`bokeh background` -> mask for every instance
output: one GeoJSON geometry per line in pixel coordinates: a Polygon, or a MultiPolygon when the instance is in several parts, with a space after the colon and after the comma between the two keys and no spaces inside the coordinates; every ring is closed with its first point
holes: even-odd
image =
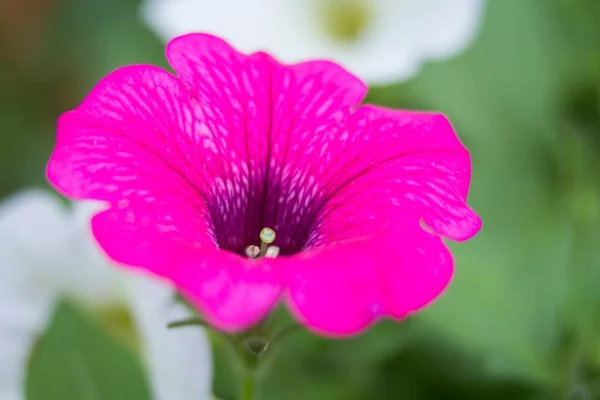
{"type": "MultiPolygon", "coordinates": [[[[448,61],[427,63],[416,77],[401,84],[373,88],[367,101],[388,106],[440,111],[446,114],[471,152],[474,170],[470,203],[485,221],[481,233],[468,243],[452,244],[457,269],[451,287],[431,308],[399,325],[385,321],[355,339],[332,341],[299,331],[285,340],[275,358],[274,367],[261,386],[261,398],[273,400],[454,399],[600,399],[600,264],[597,256],[600,207],[600,4],[597,0],[489,0],[481,30],[470,49],[448,61]]],[[[46,187],[44,169],[54,141],[56,119],[60,113],[77,105],[97,80],[119,66],[138,62],[166,66],[162,42],[139,20],[139,0],[0,0],[0,198],[26,187],[46,187]]],[[[92,325],[83,329],[71,321],[62,325],[50,345],[56,347],[55,356],[46,354],[45,368],[61,369],[67,345],[59,340],[78,328],[94,347],[108,337],[126,344],[132,352],[104,351],[114,355],[114,370],[123,369],[121,385],[143,385],[128,358],[136,357],[135,349],[109,322],[91,315],[92,325]]],[[[225,344],[215,336],[215,395],[222,400],[234,399],[239,389],[225,344]]],[[[27,381],[43,394],[45,385],[58,384],[44,379],[47,374],[40,366],[27,381]]],[[[128,325],[121,316],[120,328],[128,325]]]]}

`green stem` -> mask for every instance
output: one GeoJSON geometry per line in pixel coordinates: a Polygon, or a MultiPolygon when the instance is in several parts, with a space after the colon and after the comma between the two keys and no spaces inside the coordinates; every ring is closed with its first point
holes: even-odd
{"type": "Polygon", "coordinates": [[[212,328],[210,325],[203,320],[199,318],[194,317],[184,320],[171,322],[166,326],[170,329],[183,327],[190,326],[202,326],[206,328],[212,328]]]}
{"type": "Polygon", "coordinates": [[[229,341],[236,356],[239,366],[241,385],[241,400],[251,400],[255,398],[256,385],[257,381],[260,357],[260,354],[255,353],[252,348],[248,346],[246,333],[241,335],[224,336],[229,339],[229,341]]]}
{"type": "Polygon", "coordinates": [[[241,399],[244,400],[253,400],[254,396],[255,381],[253,375],[251,374],[246,374],[243,381],[241,399]]]}

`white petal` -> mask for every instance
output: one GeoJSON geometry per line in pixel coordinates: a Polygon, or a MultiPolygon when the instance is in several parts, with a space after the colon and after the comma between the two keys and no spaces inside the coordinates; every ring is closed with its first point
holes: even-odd
{"type": "Polygon", "coordinates": [[[484,15],[485,3],[481,0],[426,0],[419,4],[429,3],[429,9],[436,12],[424,13],[425,17],[420,30],[428,33],[421,36],[422,55],[427,58],[436,60],[450,57],[465,50],[471,43],[479,31],[484,15]]]}
{"type": "Polygon", "coordinates": [[[155,400],[207,400],[211,398],[212,366],[211,348],[204,329],[196,327],[169,329],[165,326],[170,322],[189,317],[189,312],[180,304],[175,303],[173,290],[166,284],[145,276],[132,276],[127,279],[128,292],[134,318],[144,345],[144,350],[155,400]]]}
{"type": "Polygon", "coordinates": [[[42,191],[27,191],[16,195],[0,204],[0,277],[0,300],[4,306],[0,310],[0,320],[3,324],[14,320],[14,326],[27,330],[33,328],[42,321],[40,310],[46,307],[55,293],[56,287],[50,284],[48,278],[52,266],[68,263],[68,258],[61,249],[67,236],[62,226],[66,215],[64,209],[56,197],[42,191]]]}
{"type": "Polygon", "coordinates": [[[0,382],[1,395],[22,397],[25,371],[33,344],[45,328],[55,299],[60,295],[69,295],[77,300],[89,303],[106,305],[116,299],[118,291],[113,269],[92,241],[89,226],[90,210],[79,211],[79,205],[72,211],[55,196],[46,191],[31,190],[16,194],[0,204],[0,305],[0,382]]]}
{"type": "Polygon", "coordinates": [[[68,240],[61,246],[68,257],[69,262],[63,265],[54,276],[61,279],[57,283],[62,294],[71,296],[78,301],[91,307],[103,307],[123,303],[122,289],[119,279],[121,272],[116,265],[110,262],[93,238],[90,221],[92,216],[106,207],[96,202],[75,202],[69,219],[65,224],[68,240]]]}
{"type": "Polygon", "coordinates": [[[372,3],[373,19],[357,41],[350,43],[342,43],[329,36],[319,20],[317,0],[222,0],[218,2],[211,0],[146,0],[142,10],[142,18],[166,40],[181,34],[198,31],[212,33],[225,38],[244,51],[266,50],[286,62],[297,62],[305,59],[320,58],[333,59],[369,82],[381,84],[407,79],[415,74],[425,60],[447,58],[465,49],[477,33],[482,19],[484,0],[364,0],[372,3]]]}
{"type": "Polygon", "coordinates": [[[13,261],[10,266],[5,262],[0,267],[3,276],[10,276],[5,280],[13,283],[10,289],[13,294],[26,295],[38,291],[50,292],[56,295],[65,295],[92,306],[110,305],[120,300],[115,269],[107,260],[92,238],[89,219],[99,206],[86,204],[74,204],[71,210],[61,203],[58,198],[45,191],[37,190],[23,191],[0,204],[0,260],[10,255],[13,261]]]}
{"type": "Polygon", "coordinates": [[[3,202],[0,206],[0,254],[7,252],[15,254],[19,253],[28,263],[37,267],[51,263],[65,263],[64,252],[61,251],[62,245],[66,240],[66,231],[63,226],[68,214],[58,199],[45,191],[32,190],[22,192],[11,197],[3,202]]]}
{"type": "Polygon", "coordinates": [[[223,35],[231,40],[235,41],[237,46],[247,51],[256,50],[256,46],[260,46],[267,27],[261,24],[272,16],[271,0],[252,0],[248,1],[230,0],[211,1],[207,0],[148,0],[143,3],[141,12],[144,20],[166,41],[183,34],[200,31],[223,35]]]}
{"type": "Polygon", "coordinates": [[[11,312],[18,314],[17,318],[13,318],[3,311],[0,317],[0,361],[0,400],[17,399],[24,399],[25,378],[27,365],[33,345],[44,328],[49,309],[49,303],[36,303],[30,300],[21,303],[13,301],[1,304],[3,309],[12,308],[11,312]]]}
{"type": "Polygon", "coordinates": [[[24,398],[22,394],[18,392],[11,390],[6,390],[0,389],[0,400],[21,400],[24,398]]]}
{"type": "Polygon", "coordinates": [[[54,248],[63,238],[60,228],[60,222],[64,216],[62,206],[55,197],[40,191],[29,191],[12,197],[0,205],[0,284],[0,361],[0,400],[24,399],[24,385],[26,366],[33,345],[46,326],[55,291],[36,273],[51,261],[63,262],[62,255],[54,248]]]}

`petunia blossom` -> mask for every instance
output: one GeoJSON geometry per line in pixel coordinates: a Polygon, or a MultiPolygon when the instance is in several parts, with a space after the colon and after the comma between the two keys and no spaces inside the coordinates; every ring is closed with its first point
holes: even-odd
{"type": "Polygon", "coordinates": [[[257,0],[145,0],[142,4],[141,18],[165,40],[184,34],[200,30],[224,37],[244,51],[265,50],[286,62],[296,62],[311,58],[325,58],[335,60],[371,83],[384,84],[408,79],[415,75],[425,61],[446,59],[462,52],[471,44],[477,35],[483,19],[485,0],[257,0]]]}
{"type": "Polygon", "coordinates": [[[441,293],[452,276],[453,263],[442,237],[463,241],[475,235],[482,223],[466,203],[471,171],[470,156],[443,115],[395,110],[361,104],[367,90],[364,83],[331,61],[311,61],[285,66],[264,52],[243,55],[222,39],[206,34],[190,34],[172,40],[167,47],[167,57],[177,76],[151,65],[135,65],[118,69],[99,82],[78,108],[60,117],[56,145],[47,169],[50,182],[68,198],[104,200],[108,208],[92,218],[92,227],[96,240],[115,262],[143,269],[168,280],[215,325],[226,331],[242,330],[261,320],[282,297],[299,320],[315,331],[333,335],[355,334],[380,317],[400,319],[423,308],[441,293]],[[264,229],[274,231],[278,256],[254,257],[264,229]]]}
{"type": "Polygon", "coordinates": [[[168,331],[166,324],[187,314],[185,308],[173,301],[172,289],[169,285],[141,276],[134,276],[108,267],[109,263],[92,239],[89,227],[90,213],[98,207],[94,204],[76,204],[70,209],[65,208],[56,196],[40,189],[21,192],[0,203],[0,338],[0,400],[25,400],[25,378],[27,367],[36,343],[49,322],[55,301],[62,296],[68,297],[94,314],[116,309],[124,309],[132,314],[151,380],[154,400],[190,400],[211,398],[212,362],[209,343],[203,329],[168,331]]]}

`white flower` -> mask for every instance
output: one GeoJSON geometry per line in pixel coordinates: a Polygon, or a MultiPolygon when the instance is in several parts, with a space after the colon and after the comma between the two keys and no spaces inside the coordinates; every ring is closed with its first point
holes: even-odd
{"type": "Polygon", "coordinates": [[[483,16],[484,0],[218,0],[145,0],[142,10],[142,18],[166,40],[182,34],[196,31],[207,32],[223,37],[245,51],[266,50],[285,62],[294,62],[314,58],[333,59],[371,83],[381,84],[408,79],[418,72],[421,63],[427,60],[440,60],[461,52],[469,45],[478,31],[483,16]]]}
{"type": "Polygon", "coordinates": [[[110,265],[97,248],[91,237],[88,220],[96,205],[79,203],[68,209],[55,197],[43,191],[27,191],[14,196],[0,205],[0,361],[0,400],[23,400],[26,366],[33,344],[48,324],[54,301],[60,296],[67,296],[93,309],[113,306],[119,304],[128,307],[137,325],[155,400],[194,400],[210,398],[212,374],[210,346],[202,328],[167,330],[166,323],[186,317],[184,307],[173,302],[173,292],[169,286],[142,276],[133,276],[110,265]]]}

